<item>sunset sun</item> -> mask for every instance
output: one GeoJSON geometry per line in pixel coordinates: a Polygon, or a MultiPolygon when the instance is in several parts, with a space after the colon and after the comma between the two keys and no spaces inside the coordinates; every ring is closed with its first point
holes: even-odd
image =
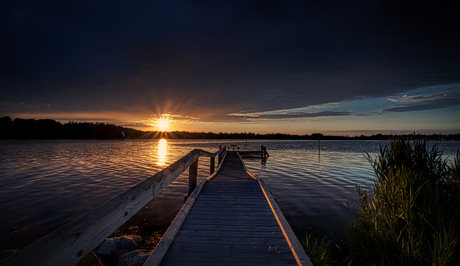
{"type": "Polygon", "coordinates": [[[165,117],[158,119],[157,122],[157,127],[158,131],[162,131],[163,132],[168,130],[169,128],[169,122],[168,118],[163,118],[165,117]]]}

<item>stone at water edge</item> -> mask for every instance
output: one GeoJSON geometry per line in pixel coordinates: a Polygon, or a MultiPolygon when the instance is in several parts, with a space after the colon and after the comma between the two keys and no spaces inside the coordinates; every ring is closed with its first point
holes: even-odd
{"type": "Polygon", "coordinates": [[[108,238],[103,242],[94,250],[97,255],[106,257],[109,256],[114,256],[118,257],[128,252],[136,249],[140,247],[143,241],[141,237],[133,235],[128,235],[124,236],[111,238],[108,238]]]}
{"type": "Polygon", "coordinates": [[[139,250],[135,250],[127,253],[123,255],[118,259],[117,266],[134,266],[143,265],[153,251],[151,250],[147,250],[141,249],[139,250]]]}

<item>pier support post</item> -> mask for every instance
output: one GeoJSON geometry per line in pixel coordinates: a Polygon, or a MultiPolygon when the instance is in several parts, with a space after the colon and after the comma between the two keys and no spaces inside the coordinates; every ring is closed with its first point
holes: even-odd
{"type": "Polygon", "coordinates": [[[189,170],[188,190],[188,194],[187,194],[189,197],[194,190],[196,186],[197,180],[198,161],[198,158],[195,162],[190,165],[189,170]]]}
{"type": "Polygon", "coordinates": [[[210,175],[212,175],[214,173],[215,169],[215,157],[211,157],[210,160],[210,175]]]}

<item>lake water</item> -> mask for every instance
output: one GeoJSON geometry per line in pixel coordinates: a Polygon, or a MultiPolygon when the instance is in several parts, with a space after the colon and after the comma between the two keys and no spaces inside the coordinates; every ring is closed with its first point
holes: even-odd
{"type": "MultiPolygon", "coordinates": [[[[121,193],[174,162],[195,148],[216,152],[222,146],[236,145],[242,150],[259,150],[261,145],[266,146],[270,156],[264,165],[260,159],[245,159],[246,166],[252,173],[264,180],[276,198],[282,211],[298,236],[305,236],[306,232],[321,236],[326,234],[333,239],[339,239],[350,212],[344,205],[345,200],[356,197],[354,189],[356,184],[368,189],[372,188],[374,177],[373,170],[365,157],[365,152],[375,155],[378,151],[380,145],[385,145],[387,141],[321,141],[320,150],[316,141],[170,140],[127,140],[123,141],[101,140],[0,140],[0,209],[3,216],[0,220],[0,250],[23,247],[121,193]]],[[[187,170],[182,176],[138,214],[138,218],[151,227],[166,228],[181,207],[186,190],[187,170]]],[[[460,142],[441,142],[439,146],[446,156],[454,155],[460,147],[460,142]]],[[[199,160],[199,178],[207,177],[209,173],[209,158],[204,158],[199,160]]]]}

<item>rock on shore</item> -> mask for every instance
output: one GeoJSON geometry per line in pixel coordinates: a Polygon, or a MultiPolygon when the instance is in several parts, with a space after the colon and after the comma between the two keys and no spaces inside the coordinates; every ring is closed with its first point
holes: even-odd
{"type": "Polygon", "coordinates": [[[113,265],[126,266],[143,265],[143,264],[151,254],[152,250],[140,249],[142,246],[143,240],[141,237],[134,235],[127,235],[119,237],[108,238],[97,247],[94,251],[97,256],[101,259],[103,265],[113,265]]]}

